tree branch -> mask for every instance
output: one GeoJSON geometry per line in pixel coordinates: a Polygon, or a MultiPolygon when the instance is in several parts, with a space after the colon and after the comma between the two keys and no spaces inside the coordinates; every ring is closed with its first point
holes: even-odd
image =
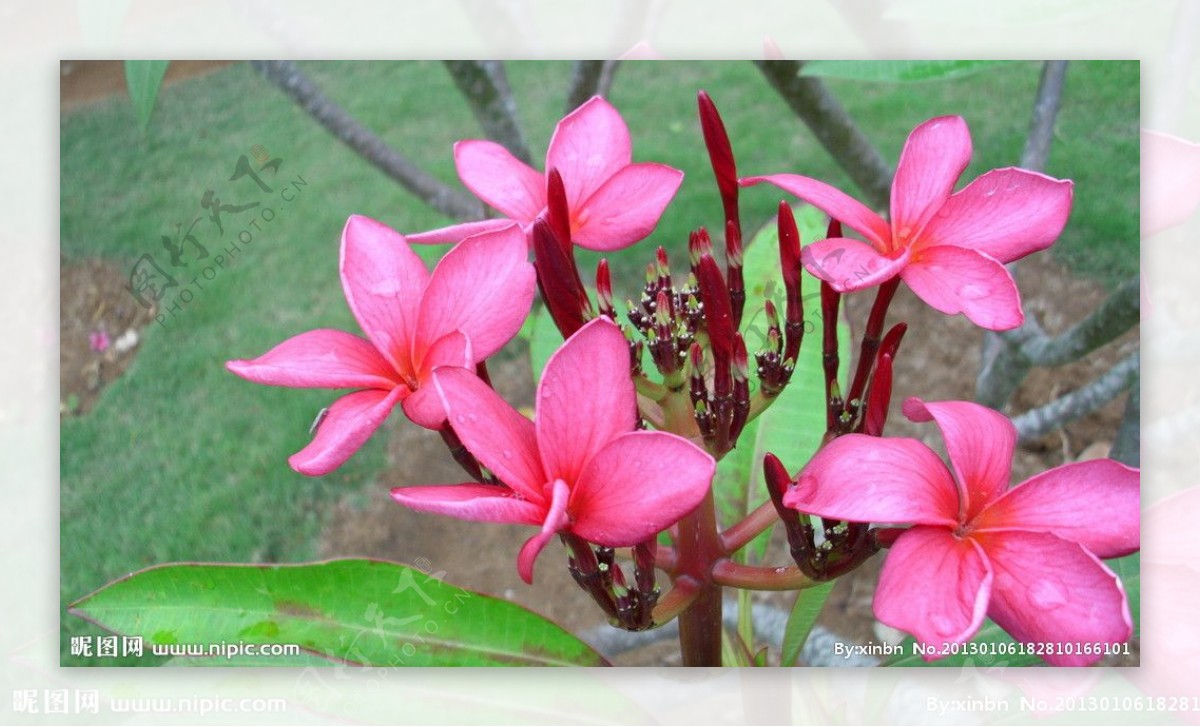
{"type": "Polygon", "coordinates": [[[321,89],[291,61],[251,61],[252,67],[279,88],[329,132],[421,200],[444,214],[460,219],[483,218],[485,211],[482,203],[447,186],[421,169],[352,117],[347,111],[327,97],[321,89]]]}
{"type": "Polygon", "coordinates": [[[580,60],[573,64],[568,88],[566,113],[574,110],[593,96],[598,95],[607,97],[612,85],[616,70],[620,63],[620,60],[580,60]]]}
{"type": "Polygon", "coordinates": [[[869,140],[858,128],[850,116],[820,79],[798,76],[802,65],[799,61],[787,60],[783,61],[753,61],[768,81],[790,107],[810,129],[824,147],[860,189],[874,208],[888,207],[893,171],[869,140]]]}
{"type": "Polygon", "coordinates": [[[488,138],[502,145],[516,157],[527,164],[532,164],[532,158],[517,116],[516,103],[509,85],[503,63],[499,61],[449,60],[443,62],[488,138]]]}
{"type": "Polygon", "coordinates": [[[1113,445],[1110,451],[1110,457],[1131,467],[1140,467],[1140,375],[1134,380],[1127,399],[1125,411],[1113,445]]]}
{"type": "MultiPolygon", "coordinates": [[[[985,332],[981,354],[981,368],[976,385],[976,402],[997,409],[1005,407],[1033,364],[1020,354],[1020,347],[1030,340],[1046,336],[1037,322],[1031,315],[1019,329],[1002,333],[985,332]]],[[[1060,105],[1067,65],[1066,61],[1048,61],[1044,63],[1032,110],[1027,140],[1020,161],[1022,167],[1035,171],[1043,171],[1047,162],[1053,137],[1054,124],[1060,105]]]]}
{"type": "Polygon", "coordinates": [[[1035,440],[1048,433],[1103,406],[1131,386],[1138,379],[1140,366],[1140,352],[1135,351],[1103,375],[1086,385],[1048,404],[1025,413],[1012,420],[1018,431],[1018,443],[1023,444],[1035,440]]]}
{"type": "Polygon", "coordinates": [[[990,343],[985,343],[984,363],[977,380],[976,399],[979,403],[995,408],[1004,407],[1033,366],[1056,367],[1078,360],[1115,339],[1138,324],[1140,319],[1140,280],[1137,275],[1127,280],[1085,319],[1057,337],[1048,336],[1031,316],[1019,329],[989,335],[990,343]],[[988,345],[992,346],[989,356],[988,345]]]}
{"type": "Polygon", "coordinates": [[[1068,61],[1046,61],[1043,68],[1030,122],[1030,129],[1020,163],[1021,167],[1035,171],[1045,171],[1052,142],[1056,117],[1060,107],[1068,61]]]}

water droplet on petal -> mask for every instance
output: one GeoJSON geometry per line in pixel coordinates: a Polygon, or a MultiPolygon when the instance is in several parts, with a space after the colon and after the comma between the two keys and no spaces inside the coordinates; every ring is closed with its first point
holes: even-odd
{"type": "Polygon", "coordinates": [[[514,453],[510,450],[506,449],[502,451],[502,456],[506,459],[512,459],[514,453]]]}
{"type": "Polygon", "coordinates": [[[467,422],[466,416],[462,414],[458,414],[455,419],[459,424],[463,424],[467,422]]]}
{"type": "Polygon", "coordinates": [[[1061,607],[1067,603],[1066,595],[1062,587],[1057,583],[1047,580],[1040,580],[1031,586],[1029,595],[1031,603],[1037,608],[1047,610],[1061,607]]]}
{"type": "Polygon", "coordinates": [[[471,413],[467,415],[467,420],[472,423],[476,422],[478,418],[476,414],[471,413]]]}

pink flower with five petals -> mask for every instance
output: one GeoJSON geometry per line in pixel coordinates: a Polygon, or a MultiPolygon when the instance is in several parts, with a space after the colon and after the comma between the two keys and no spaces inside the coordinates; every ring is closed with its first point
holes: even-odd
{"type": "Polygon", "coordinates": [[[588,541],[610,547],[632,546],[651,538],[700,505],[711,484],[716,464],[710,455],[687,440],[667,432],[636,430],[637,406],[627,343],[617,326],[602,317],[583,326],[549,359],[537,389],[535,421],[527,420],[468,370],[447,367],[438,369],[433,376],[452,426],[469,451],[503,482],[503,486],[472,483],[394,488],[391,497],[411,509],[475,521],[524,524],[541,527],[524,545],[517,560],[520,577],[531,584],[535,560],[550,538],[558,532],[571,532],[588,541]]]}
{"type": "MultiPolygon", "coordinates": [[[[558,122],[546,153],[545,170],[558,169],[567,194],[571,239],[582,247],[599,251],[613,251],[632,245],[650,234],[682,182],[683,172],[659,163],[632,163],[632,147],[628,128],[615,108],[597,95],[558,122]]],[[[525,164],[497,143],[483,140],[464,140],[454,144],[455,165],[461,180],[476,196],[509,218],[465,223],[407,236],[411,243],[435,243],[456,242],[466,236],[518,221],[527,234],[533,222],[547,207],[547,176],[525,164]]]]}
{"type": "Polygon", "coordinates": [[[988,171],[955,194],[952,189],[970,161],[972,145],[966,122],[956,115],[930,119],[912,131],[902,151],[891,189],[891,224],[840,190],[817,180],[789,173],[740,179],[743,187],[767,182],[815,206],[861,234],[870,244],[846,238],[833,238],[809,244],[804,251],[804,263],[807,270],[842,293],[871,287],[899,275],[918,297],[949,316],[961,312],[975,324],[995,331],[1018,327],[1024,320],[1019,294],[1012,277],[1003,265],[1050,246],[1063,230],[1072,205],[1073,183],[1016,167],[988,171]]]}
{"type": "Polygon", "coordinates": [[[255,383],[300,388],[350,388],[359,389],[338,399],[319,422],[314,440],[288,460],[297,472],[317,477],[342,465],[385,420],[397,403],[414,423],[433,430],[445,423],[445,411],[430,378],[435,367],[447,365],[473,367],[503,346],[519,330],[531,307],[535,282],[523,234],[515,225],[466,239],[443,257],[431,275],[400,234],[373,219],[353,215],[343,229],[340,268],[346,301],[368,340],[340,330],[320,329],[296,335],[255,359],[230,361],[225,365],[234,373],[255,383]]]}
{"type": "MultiPolygon", "coordinates": [[[[922,645],[968,642],[988,616],[1022,643],[1107,644],[1127,641],[1132,631],[1131,616],[1121,581],[1099,560],[1130,554],[1139,548],[1139,471],[1110,460],[1092,460],[1059,466],[1008,489],[1016,432],[1011,422],[996,411],[968,402],[923,402],[912,397],[904,404],[904,414],[914,421],[935,421],[943,434],[954,475],[933,451],[917,440],[851,434],[835,439],[813,458],[784,497],[784,504],[805,513],[856,522],[914,524],[896,538],[885,561],[874,599],[874,611],[879,621],[912,634],[922,645]]],[[[1100,654],[1048,653],[1043,658],[1050,664],[1076,666],[1095,662],[1100,654]]]]}

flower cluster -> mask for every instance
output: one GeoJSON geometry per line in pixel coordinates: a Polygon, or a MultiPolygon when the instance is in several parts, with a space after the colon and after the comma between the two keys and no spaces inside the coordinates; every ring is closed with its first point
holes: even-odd
{"type": "MultiPolygon", "coordinates": [[[[953,474],[933,451],[917,440],[849,434],[833,441],[814,457],[783,497],[785,505],[807,513],[857,522],[914,524],[894,538],[875,593],[874,610],[881,622],[910,633],[930,647],[929,660],[945,644],[968,641],[987,615],[1021,642],[1114,643],[1127,641],[1131,632],[1130,613],[1120,580],[1099,559],[1128,555],[1139,545],[1139,472],[1108,459],[1065,464],[1008,489],[1016,433],[1013,423],[996,411],[968,402],[924,402],[914,398],[905,401],[904,414],[913,421],[934,421],[942,432],[953,474]]],[[[1046,654],[1048,663],[1077,666],[1097,660],[1099,654],[1046,654]]]]}
{"type": "MultiPolygon", "coordinates": [[[[1070,216],[1073,183],[1014,167],[989,171],[956,193],[953,188],[971,158],[971,139],[963,118],[933,118],[913,130],[897,162],[888,221],[833,186],[795,173],[738,177],[731,144],[711,98],[699,94],[700,123],[725,212],[723,270],[708,232],[698,228],[689,237],[689,270],[673,275],[663,246],[647,269],[645,286],[619,322],[607,260],[596,271],[595,305],[575,262],[575,244],[595,251],[618,251],[649,236],[681,185],[683,172],[661,164],[633,162],[629,131],[615,108],[597,96],[559,121],[540,173],[492,141],[464,140],[453,148],[462,184],[503,216],[405,236],[372,219],[353,215],[343,229],[340,268],[346,300],[365,337],[326,328],[298,334],[254,359],[229,361],[229,370],[255,383],[348,390],[315,425],[316,437],[288,461],[303,475],[324,475],[344,463],[399,406],[414,423],[439,432],[472,481],[395,487],[391,498],[412,509],[474,521],[528,525],[537,529],[516,555],[519,577],[532,583],[536,558],[556,534],[569,547],[571,573],[616,625],[637,630],[657,623],[655,569],[667,572],[678,592],[664,599],[671,617],[695,602],[711,610],[697,620],[720,626],[720,585],[806,583],[839,577],[882,548],[890,548],[874,601],[877,618],[931,645],[970,640],[988,616],[1022,642],[1118,642],[1131,636],[1131,619],[1120,580],[1100,561],[1138,549],[1138,471],[1108,460],[1065,465],[1008,488],[1016,434],[1009,419],[969,402],[906,401],[903,412],[913,421],[935,421],[946,443],[951,467],[918,440],[881,437],[891,397],[892,365],[907,325],[885,326],[888,307],[901,281],[935,309],[995,330],[1013,329],[1024,321],[1018,291],[1004,264],[1053,244],[1070,216]],[[826,426],[823,446],[795,479],[773,454],[763,460],[775,512],[783,523],[796,567],[757,569],[732,561],[733,553],[771,524],[754,514],[721,533],[714,520],[712,484],[718,460],[736,446],[742,429],[781,395],[795,372],[804,332],[800,268],[821,280],[826,426]],[[750,358],[740,326],[745,302],[739,192],[761,183],[772,184],[831,215],[827,238],[803,244],[790,205],[781,201],[777,222],[785,307],[782,323],[773,301],[764,305],[769,334],[755,357],[758,387],[751,387],[750,358]],[[485,361],[513,338],[529,314],[536,288],[564,341],[540,375],[532,419],[512,407],[492,389],[485,361]],[[838,383],[837,317],[842,294],[878,287],[846,396],[838,383]],[[455,243],[430,274],[410,244],[455,243]],[[627,584],[613,549],[631,547],[635,583],[627,584]],[[843,223],[866,241],[844,237],[843,223]]],[[[1046,660],[1068,665],[1089,663],[1094,655],[1053,653],[1046,660]]],[[[710,655],[719,641],[696,639],[710,655]]]]}

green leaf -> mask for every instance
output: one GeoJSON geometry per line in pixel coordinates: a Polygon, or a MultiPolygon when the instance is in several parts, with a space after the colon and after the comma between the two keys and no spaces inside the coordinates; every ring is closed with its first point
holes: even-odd
{"type": "Polygon", "coordinates": [[[115,633],[143,637],[146,651],[153,653],[156,645],[261,644],[296,644],[305,652],[344,663],[378,666],[516,666],[605,665],[603,657],[558,626],[520,606],[453,586],[410,567],[383,561],[356,559],[294,565],[209,565],[181,564],[153,567],[115,581],[70,606],[70,612],[115,633]]]}
{"type": "Polygon", "coordinates": [[[812,588],[804,589],[798,593],[786,626],[782,646],[781,666],[791,666],[795,664],[813,626],[832,590],[835,581],[828,581],[812,588]]]}
{"type": "Polygon", "coordinates": [[[140,123],[143,129],[148,127],[162,82],[170,62],[162,60],[131,60],[124,63],[128,90],[140,123]]]}
{"type": "Polygon", "coordinates": [[[802,64],[800,76],[815,76],[873,82],[897,83],[931,81],[961,77],[1011,61],[979,60],[938,60],[882,61],[814,60],[802,64]]]}
{"type": "Polygon", "coordinates": [[[1140,638],[1140,553],[1133,554],[1117,559],[1107,561],[1106,563],[1122,581],[1125,590],[1133,624],[1132,638],[1140,638]]]}
{"type": "Polygon", "coordinates": [[[541,305],[528,318],[532,321],[529,342],[529,351],[531,366],[535,383],[540,380],[541,374],[550,357],[564,342],[562,336],[547,309],[541,305]]]}
{"type": "MultiPolygon", "coordinates": [[[[763,455],[772,451],[793,473],[805,464],[817,449],[825,431],[825,402],[821,342],[822,321],[820,316],[819,281],[805,272],[802,276],[802,296],[805,308],[805,338],[790,383],[765,412],[744,429],[735,448],[720,461],[714,481],[714,494],[722,522],[729,526],[768,497],[761,470],[763,455]]],[[[765,344],[767,327],[763,309],[764,301],[770,297],[783,317],[785,309],[778,246],[777,225],[773,219],[756,234],[746,248],[744,258],[744,276],[747,295],[742,332],[751,355],[765,344]]],[[[808,242],[824,237],[827,220],[823,213],[810,206],[799,207],[796,216],[802,240],[808,242]]],[[[755,560],[761,560],[769,539],[769,530],[751,542],[748,553],[755,560]]],[[[839,320],[838,328],[839,344],[844,352],[849,344],[849,328],[839,320]]],[[[848,356],[843,353],[841,358],[844,366],[848,356]]]]}

